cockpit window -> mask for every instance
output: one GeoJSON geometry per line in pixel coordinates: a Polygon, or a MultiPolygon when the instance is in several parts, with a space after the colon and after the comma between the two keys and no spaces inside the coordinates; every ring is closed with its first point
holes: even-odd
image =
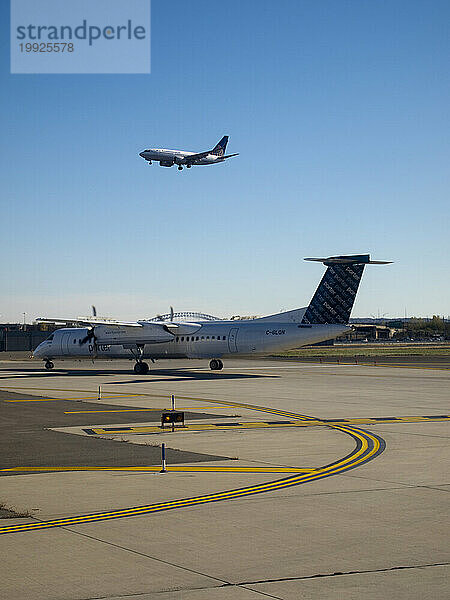
{"type": "Polygon", "coordinates": [[[47,339],[46,341],[52,341],[54,337],[54,334],[51,334],[47,339]]]}

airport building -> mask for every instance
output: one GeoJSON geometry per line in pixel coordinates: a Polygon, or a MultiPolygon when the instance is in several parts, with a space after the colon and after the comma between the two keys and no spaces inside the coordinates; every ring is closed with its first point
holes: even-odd
{"type": "Polygon", "coordinates": [[[39,324],[14,324],[8,323],[6,324],[0,324],[0,352],[32,351],[54,331],[60,327],[45,323],[39,324]]]}

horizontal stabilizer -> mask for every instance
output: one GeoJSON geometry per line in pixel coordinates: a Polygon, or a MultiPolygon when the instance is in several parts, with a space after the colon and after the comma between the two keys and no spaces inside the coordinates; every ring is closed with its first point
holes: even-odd
{"type": "Polygon", "coordinates": [[[326,258],[306,258],[303,260],[310,261],[314,261],[323,263],[324,265],[339,264],[391,264],[393,261],[374,261],[370,260],[370,254],[364,255],[356,255],[334,256],[326,258]]]}

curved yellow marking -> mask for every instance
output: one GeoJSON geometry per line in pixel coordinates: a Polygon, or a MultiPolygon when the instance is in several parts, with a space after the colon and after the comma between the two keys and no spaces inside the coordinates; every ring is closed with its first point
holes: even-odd
{"type": "MultiPolygon", "coordinates": [[[[166,510],[237,498],[269,491],[274,491],[331,476],[368,461],[380,450],[380,443],[377,437],[368,432],[337,424],[330,424],[323,421],[324,425],[350,435],[353,439],[357,439],[361,445],[348,455],[333,465],[323,467],[309,473],[298,474],[284,479],[217,493],[143,506],[102,513],[97,513],[38,523],[31,523],[0,528],[0,534],[12,533],[80,524],[137,515],[149,514],[166,510]],[[372,447],[369,451],[368,438],[372,443],[372,447]]],[[[216,403],[276,414],[282,414],[293,418],[312,421],[317,419],[308,416],[270,408],[232,402],[215,400],[216,403]]],[[[214,402],[203,399],[201,401],[214,402]]]]}
{"type": "Polygon", "coordinates": [[[369,433],[346,427],[338,426],[331,426],[335,428],[349,434],[361,442],[361,447],[331,467],[324,467],[311,473],[299,475],[276,481],[218,493],[143,506],[102,513],[73,517],[51,521],[11,526],[0,528],[0,534],[19,532],[80,524],[143,514],[149,514],[160,511],[197,505],[221,500],[232,499],[268,491],[273,491],[330,476],[367,461],[380,449],[380,444],[377,438],[369,433]],[[369,447],[366,436],[373,442],[373,448],[364,456],[369,447]]]}

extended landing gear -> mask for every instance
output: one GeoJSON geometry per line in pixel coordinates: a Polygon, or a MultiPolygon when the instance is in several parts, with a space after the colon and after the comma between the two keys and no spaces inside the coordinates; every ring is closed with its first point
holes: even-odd
{"type": "Polygon", "coordinates": [[[137,362],[134,367],[134,373],[140,375],[146,375],[149,371],[149,365],[145,362],[137,362]]]}
{"type": "Polygon", "coordinates": [[[148,160],[148,165],[152,165],[152,161],[150,160],[148,160]]]}
{"type": "Polygon", "coordinates": [[[48,370],[50,370],[54,368],[54,363],[49,360],[48,359],[45,363],[45,368],[48,370]]]}
{"type": "MultiPolygon", "coordinates": [[[[145,362],[142,361],[144,350],[144,345],[137,345],[128,348],[136,361],[134,368],[134,373],[140,375],[146,375],[149,371],[149,365],[145,362]]],[[[151,358],[152,362],[155,361],[151,358]]]]}
{"type": "Polygon", "coordinates": [[[219,359],[212,359],[209,364],[211,370],[222,370],[223,368],[223,362],[219,359]]]}
{"type": "Polygon", "coordinates": [[[180,171],[184,170],[183,169],[183,168],[180,164],[178,167],[179,172],[180,171]]]}
{"type": "Polygon", "coordinates": [[[187,164],[186,167],[186,168],[190,169],[188,168],[191,168],[192,165],[191,164],[187,164]]]}

